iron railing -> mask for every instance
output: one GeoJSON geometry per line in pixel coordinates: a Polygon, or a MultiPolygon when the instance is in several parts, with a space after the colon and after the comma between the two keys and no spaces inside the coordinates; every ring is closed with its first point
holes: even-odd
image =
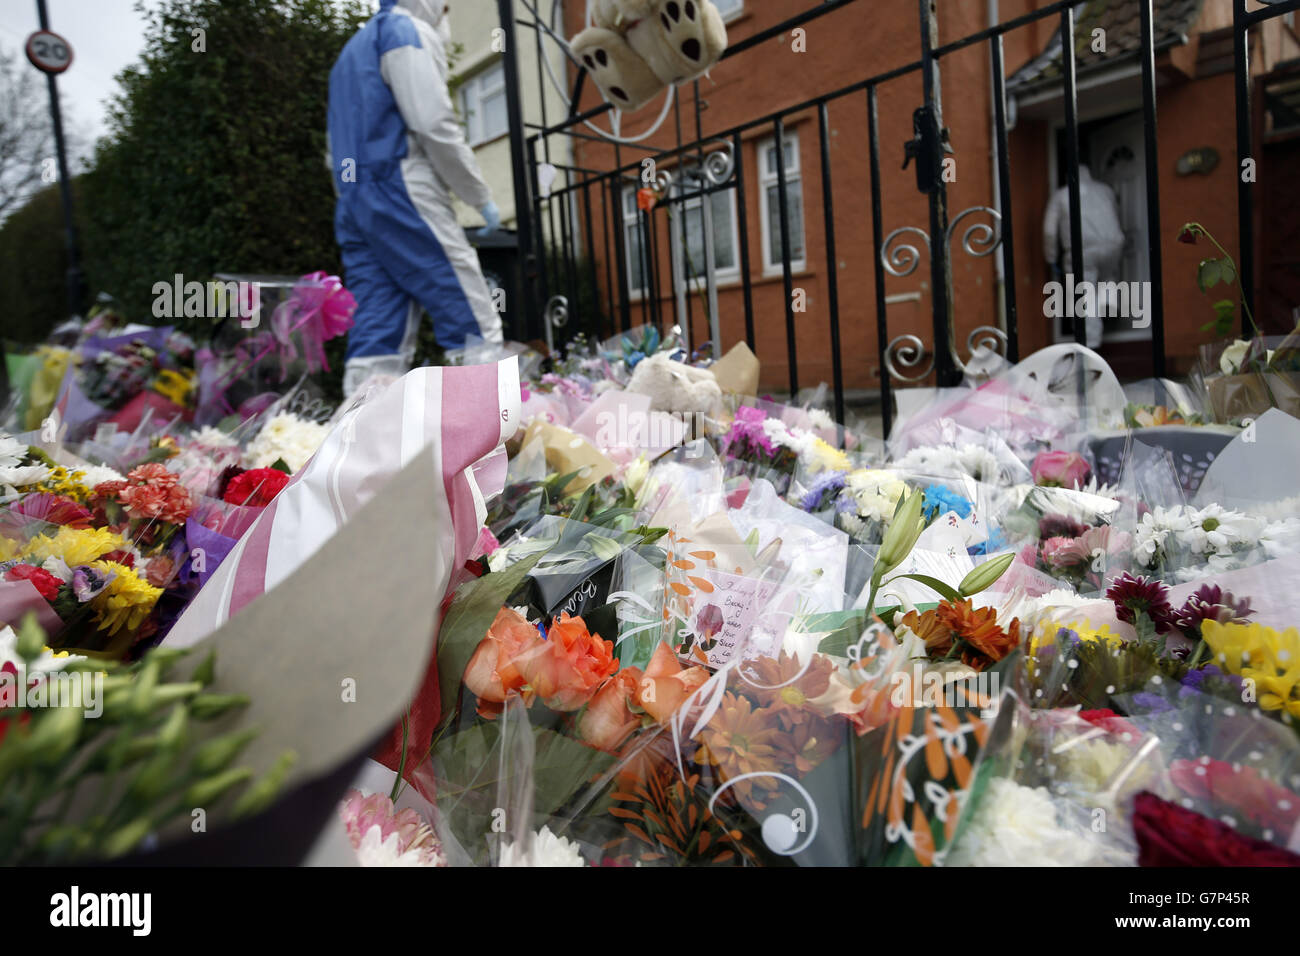
{"type": "MultiPolygon", "coordinates": [[[[825,271],[835,414],[844,420],[845,392],[834,196],[828,113],[829,104],[861,97],[867,134],[877,345],[885,432],[891,427],[894,387],[931,379],[939,386],[956,384],[966,367],[954,328],[952,244],[960,235],[962,252],[982,258],[1000,253],[1004,280],[997,325],[978,327],[967,336],[966,353],[983,344],[1019,361],[1021,303],[1017,300],[1015,237],[1004,36],[1040,21],[1059,25],[1065,142],[1064,168],[1069,200],[1073,275],[1084,276],[1076,23],[1084,3],[1058,0],[955,41],[939,44],[939,0],[917,0],[920,57],[909,63],[758,116],[741,118],[719,133],[704,136],[699,81],[663,107],[676,129],[673,146],[613,141],[613,166],[590,170],[552,155],[552,140],[609,141],[583,126],[611,111],[607,103],[579,112],[588,75],[574,58],[571,88],[549,73],[545,45],[556,42],[568,54],[561,0],[524,0],[527,17],[515,17],[515,0],[497,0],[506,37],[531,29],[538,56],[536,83],[557,85],[570,105],[566,117],[551,119],[542,96],[542,115],[532,122],[522,112],[520,89],[519,41],[506,45],[505,65],[520,249],[526,286],[522,314],[515,316],[515,335],[562,344],[563,328],[581,297],[602,313],[608,332],[632,327],[634,317],[662,328],[677,325],[691,343],[696,322],[693,287],[703,282],[709,341],[717,355],[732,343],[719,341],[718,283],[707,198],[723,190],[737,190],[738,269],[746,340],[754,348],[756,324],[745,193],[752,174],[746,169],[742,139],[766,128],[783,145],[786,124],[795,114],[815,110],[827,264],[825,271]],[[943,120],[942,63],[955,53],[984,45],[992,81],[996,197],[950,216],[944,170],[947,135],[943,120]],[[924,100],[913,116],[914,139],[906,153],[916,164],[917,186],[928,198],[928,230],[909,225],[886,232],[887,218],[881,172],[880,91],[888,84],[919,75],[924,100]],[[923,245],[929,256],[933,340],[928,347],[916,334],[890,335],[885,282],[918,270],[923,245]],[[684,216],[660,224],[655,209],[681,209],[700,199],[706,263],[669,262],[675,295],[661,296],[660,228],[684,229],[684,216]],[[627,188],[641,186],[647,169],[661,199],[654,210],[637,210],[636,229],[645,294],[638,298],[629,286],[627,232],[622,217],[627,188]],[[582,253],[601,262],[582,277],[576,261],[582,253]],[[684,132],[693,111],[694,133],[684,132]],[[602,198],[598,216],[592,198],[602,198]]],[[[1150,351],[1153,375],[1165,375],[1166,357],[1154,0],[1138,0],[1149,271],[1152,294],[1150,351]]],[[[1300,0],[1277,0],[1264,9],[1249,11],[1248,0],[1233,0],[1238,164],[1254,156],[1249,32],[1266,20],[1300,9],[1300,0]]],[[[799,392],[799,323],[796,319],[786,163],[776,163],[789,393],[799,392]]],[[[859,0],[828,0],[731,45],[723,58],[732,59],[859,0]]],[[[1240,267],[1246,304],[1254,305],[1254,203],[1250,182],[1239,176],[1240,267]]],[[[1085,342],[1085,322],[1074,321],[1075,340],[1085,342]]]]}

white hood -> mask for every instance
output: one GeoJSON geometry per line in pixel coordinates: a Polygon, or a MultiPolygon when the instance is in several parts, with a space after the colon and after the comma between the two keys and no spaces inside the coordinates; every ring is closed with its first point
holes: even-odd
{"type": "Polygon", "coordinates": [[[447,6],[447,0],[399,0],[398,6],[403,8],[416,17],[436,28],[447,28],[445,10],[447,6]]]}

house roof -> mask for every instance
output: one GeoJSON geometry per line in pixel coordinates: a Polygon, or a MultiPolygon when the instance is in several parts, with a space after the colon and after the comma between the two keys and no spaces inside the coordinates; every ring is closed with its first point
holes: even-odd
{"type": "MultiPolygon", "coordinates": [[[[1139,0],[1084,0],[1076,6],[1076,60],[1078,73],[1095,69],[1137,57],[1141,48],[1141,17],[1139,0]],[[1098,53],[1093,51],[1093,37],[1097,28],[1105,31],[1106,53],[1098,53]]],[[[1205,0],[1155,0],[1155,43],[1157,51],[1185,43],[1201,13],[1205,0]]],[[[1044,52],[1027,63],[1008,78],[1008,91],[1020,92],[1061,81],[1063,77],[1063,48],[1061,31],[1058,27],[1044,52]]]]}

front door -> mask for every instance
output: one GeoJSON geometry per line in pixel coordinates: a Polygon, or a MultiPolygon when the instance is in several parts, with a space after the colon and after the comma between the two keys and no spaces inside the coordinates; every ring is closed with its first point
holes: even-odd
{"type": "MultiPolygon", "coordinates": [[[[1110,186],[1117,196],[1121,223],[1126,239],[1118,279],[1126,282],[1147,281],[1150,275],[1145,157],[1145,134],[1141,113],[1132,113],[1113,121],[1097,124],[1088,139],[1088,160],[1095,179],[1110,186]]],[[[1134,330],[1131,319],[1120,317],[1106,317],[1104,342],[1120,342],[1150,339],[1150,329],[1134,330]]]]}

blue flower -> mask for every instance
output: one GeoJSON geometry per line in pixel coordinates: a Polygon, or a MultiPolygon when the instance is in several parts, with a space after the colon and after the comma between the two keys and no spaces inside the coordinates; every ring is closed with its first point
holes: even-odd
{"type": "Polygon", "coordinates": [[[629,369],[636,368],[634,367],[647,356],[641,350],[636,350],[629,353],[626,357],[626,362],[629,369]]]}
{"type": "Polygon", "coordinates": [[[972,510],[972,504],[962,496],[939,484],[933,484],[924,489],[926,520],[932,520],[937,515],[951,511],[957,514],[959,518],[965,518],[969,516],[972,510]]]}

